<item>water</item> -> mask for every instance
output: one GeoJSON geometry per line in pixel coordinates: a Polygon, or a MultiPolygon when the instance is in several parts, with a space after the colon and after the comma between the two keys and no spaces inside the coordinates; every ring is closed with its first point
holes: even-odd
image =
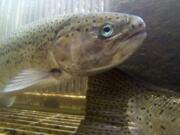
{"type": "MultiPolygon", "coordinates": [[[[0,0],[0,36],[1,38],[16,30],[22,26],[42,18],[53,16],[59,14],[76,13],[113,11],[120,12],[124,12],[139,15],[144,19],[147,25],[148,37],[144,44],[144,46],[127,61],[118,67],[126,71],[127,71],[137,77],[151,82],[162,87],[169,88],[180,92],[180,44],[179,46],[180,38],[179,39],[180,31],[180,19],[179,15],[180,11],[180,2],[176,0],[103,0],[26,0],[0,0]]],[[[78,80],[73,80],[73,81],[62,85],[55,88],[51,88],[43,90],[35,90],[30,92],[26,92],[18,96],[18,99],[13,107],[8,109],[4,109],[0,111],[0,123],[0,133],[9,134],[19,134],[24,133],[29,135],[41,133],[46,134],[73,134],[77,128],[80,121],[83,117],[85,112],[86,96],[87,84],[88,78],[81,78],[78,80]]]]}
{"type": "MultiPolygon", "coordinates": [[[[74,133],[78,126],[85,113],[85,109],[87,84],[88,79],[87,77],[83,77],[58,86],[46,89],[36,90],[25,92],[17,96],[17,99],[13,107],[4,109],[0,109],[0,133],[7,134],[16,135],[23,134],[31,135],[38,134],[54,134],[69,135],[74,133]]],[[[12,32],[20,28],[20,27],[43,18],[54,16],[59,14],[62,15],[73,13],[80,13],[99,12],[108,11],[109,4],[108,0],[30,0],[2,0],[0,3],[0,29],[0,38],[7,36],[12,32]]]]}
{"type": "Polygon", "coordinates": [[[179,36],[180,32],[179,25],[180,18],[178,15],[180,12],[180,2],[177,0],[129,0],[122,2],[115,0],[110,9],[111,11],[124,12],[138,15],[142,17],[145,21],[147,25],[148,36],[142,48],[137,52],[127,61],[123,64],[121,68],[138,76],[146,80],[150,81],[159,86],[175,90],[180,92],[180,52],[179,54],[180,46],[180,40],[179,36]]]}
{"type": "Polygon", "coordinates": [[[61,14],[62,15],[70,13],[78,13],[99,12],[108,11],[109,4],[109,0],[30,0],[32,1],[26,0],[15,0],[17,1],[11,0],[1,0],[0,3],[0,13],[1,11],[0,17],[1,23],[0,21],[1,26],[5,24],[7,24],[5,26],[1,28],[0,33],[1,37],[17,29],[21,26],[32,22],[42,18],[53,16],[61,14]]]}

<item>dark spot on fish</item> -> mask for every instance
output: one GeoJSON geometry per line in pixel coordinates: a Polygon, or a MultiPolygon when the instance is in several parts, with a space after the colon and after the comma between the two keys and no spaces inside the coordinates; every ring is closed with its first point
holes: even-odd
{"type": "Polygon", "coordinates": [[[129,101],[132,103],[134,103],[134,100],[132,99],[129,101]]]}
{"type": "Polygon", "coordinates": [[[31,59],[34,59],[34,55],[33,56],[32,54],[31,59]]]}
{"type": "Polygon", "coordinates": [[[141,110],[145,110],[145,107],[142,107],[141,110]]]}
{"type": "Polygon", "coordinates": [[[119,19],[121,17],[116,17],[116,19],[119,19]]]}
{"type": "Polygon", "coordinates": [[[112,20],[112,18],[110,17],[107,19],[112,20]]]}
{"type": "Polygon", "coordinates": [[[166,129],[165,126],[161,125],[160,128],[164,130],[166,129]]]}
{"type": "Polygon", "coordinates": [[[174,122],[176,121],[176,118],[175,118],[170,121],[174,122]]]}
{"type": "Polygon", "coordinates": [[[85,21],[88,22],[87,18],[85,21]]]}
{"type": "Polygon", "coordinates": [[[56,39],[57,37],[57,39],[61,37],[60,33],[59,35],[57,35],[56,39]]]}
{"type": "Polygon", "coordinates": [[[150,125],[149,126],[152,130],[152,125],[150,125]]]}
{"type": "Polygon", "coordinates": [[[137,116],[136,119],[141,121],[141,118],[137,116]]]}
{"type": "Polygon", "coordinates": [[[87,28],[84,30],[87,32],[90,30],[87,28]]]}
{"type": "Polygon", "coordinates": [[[7,59],[6,64],[9,64],[11,62],[8,60],[7,59]]]}
{"type": "Polygon", "coordinates": [[[165,110],[161,110],[159,114],[162,115],[162,114],[164,111],[165,110]]]}
{"type": "Polygon", "coordinates": [[[134,29],[135,27],[135,25],[131,25],[131,28],[134,29]]]}
{"type": "Polygon", "coordinates": [[[166,98],[163,98],[163,101],[166,102],[166,98]]]}
{"type": "Polygon", "coordinates": [[[80,23],[80,21],[76,22],[79,23],[80,23]]]}
{"type": "Polygon", "coordinates": [[[80,32],[80,28],[77,28],[76,31],[80,32]]]}
{"type": "Polygon", "coordinates": [[[149,110],[147,110],[147,113],[149,113],[149,110]]]}
{"type": "Polygon", "coordinates": [[[64,37],[68,38],[70,36],[68,34],[64,37]]]}
{"type": "Polygon", "coordinates": [[[93,23],[96,23],[96,20],[93,20],[93,23]]]}

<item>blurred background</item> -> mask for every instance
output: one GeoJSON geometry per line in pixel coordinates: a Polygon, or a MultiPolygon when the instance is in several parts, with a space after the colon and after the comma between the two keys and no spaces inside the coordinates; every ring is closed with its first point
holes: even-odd
{"type": "Polygon", "coordinates": [[[147,25],[147,29],[148,35],[146,40],[143,45],[129,60],[122,64],[121,68],[136,76],[140,78],[151,82],[161,87],[171,89],[180,92],[180,33],[180,15],[179,17],[180,11],[180,0],[113,0],[110,5],[109,11],[124,12],[137,15],[142,17],[145,21],[147,25]]]}
{"type": "MultiPolygon", "coordinates": [[[[180,92],[180,36],[180,1],[178,0],[101,0],[0,0],[0,38],[3,38],[21,27],[34,21],[44,18],[57,15],[63,15],[71,13],[109,12],[109,11],[129,13],[137,15],[143,18],[147,25],[148,36],[142,47],[130,58],[118,67],[118,68],[127,72],[138,78],[151,82],[156,85],[180,92]]],[[[6,108],[0,109],[0,133],[9,134],[29,134],[27,135],[36,134],[59,134],[66,135],[73,134],[78,126],[80,121],[83,117],[85,108],[87,84],[88,78],[84,77],[85,78],[80,78],[56,87],[39,90],[34,90],[19,94],[15,105],[11,108],[6,108]]]]}

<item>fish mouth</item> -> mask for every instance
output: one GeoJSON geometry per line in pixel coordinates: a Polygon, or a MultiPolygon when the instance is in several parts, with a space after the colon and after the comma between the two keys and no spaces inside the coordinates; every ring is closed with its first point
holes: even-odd
{"type": "Polygon", "coordinates": [[[140,36],[140,37],[144,35],[146,36],[146,32],[144,28],[143,30],[140,30],[133,33],[129,35],[124,39],[127,40],[133,39],[140,36]]]}
{"type": "Polygon", "coordinates": [[[122,33],[120,33],[113,37],[108,40],[114,40],[116,42],[124,42],[130,40],[135,39],[139,37],[146,37],[147,33],[145,30],[146,29],[142,29],[140,30],[139,30],[135,32],[134,32],[131,34],[125,33],[127,34],[122,35],[122,33]]]}

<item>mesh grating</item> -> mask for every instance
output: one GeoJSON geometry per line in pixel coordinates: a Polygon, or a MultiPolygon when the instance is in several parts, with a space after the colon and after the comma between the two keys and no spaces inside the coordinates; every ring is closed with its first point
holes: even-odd
{"type": "Polygon", "coordinates": [[[79,125],[80,122],[83,118],[83,116],[77,115],[73,115],[58,113],[44,112],[40,111],[24,110],[17,109],[11,108],[12,109],[7,108],[9,109],[0,109],[0,135],[72,135],[76,130],[79,125]]]}

